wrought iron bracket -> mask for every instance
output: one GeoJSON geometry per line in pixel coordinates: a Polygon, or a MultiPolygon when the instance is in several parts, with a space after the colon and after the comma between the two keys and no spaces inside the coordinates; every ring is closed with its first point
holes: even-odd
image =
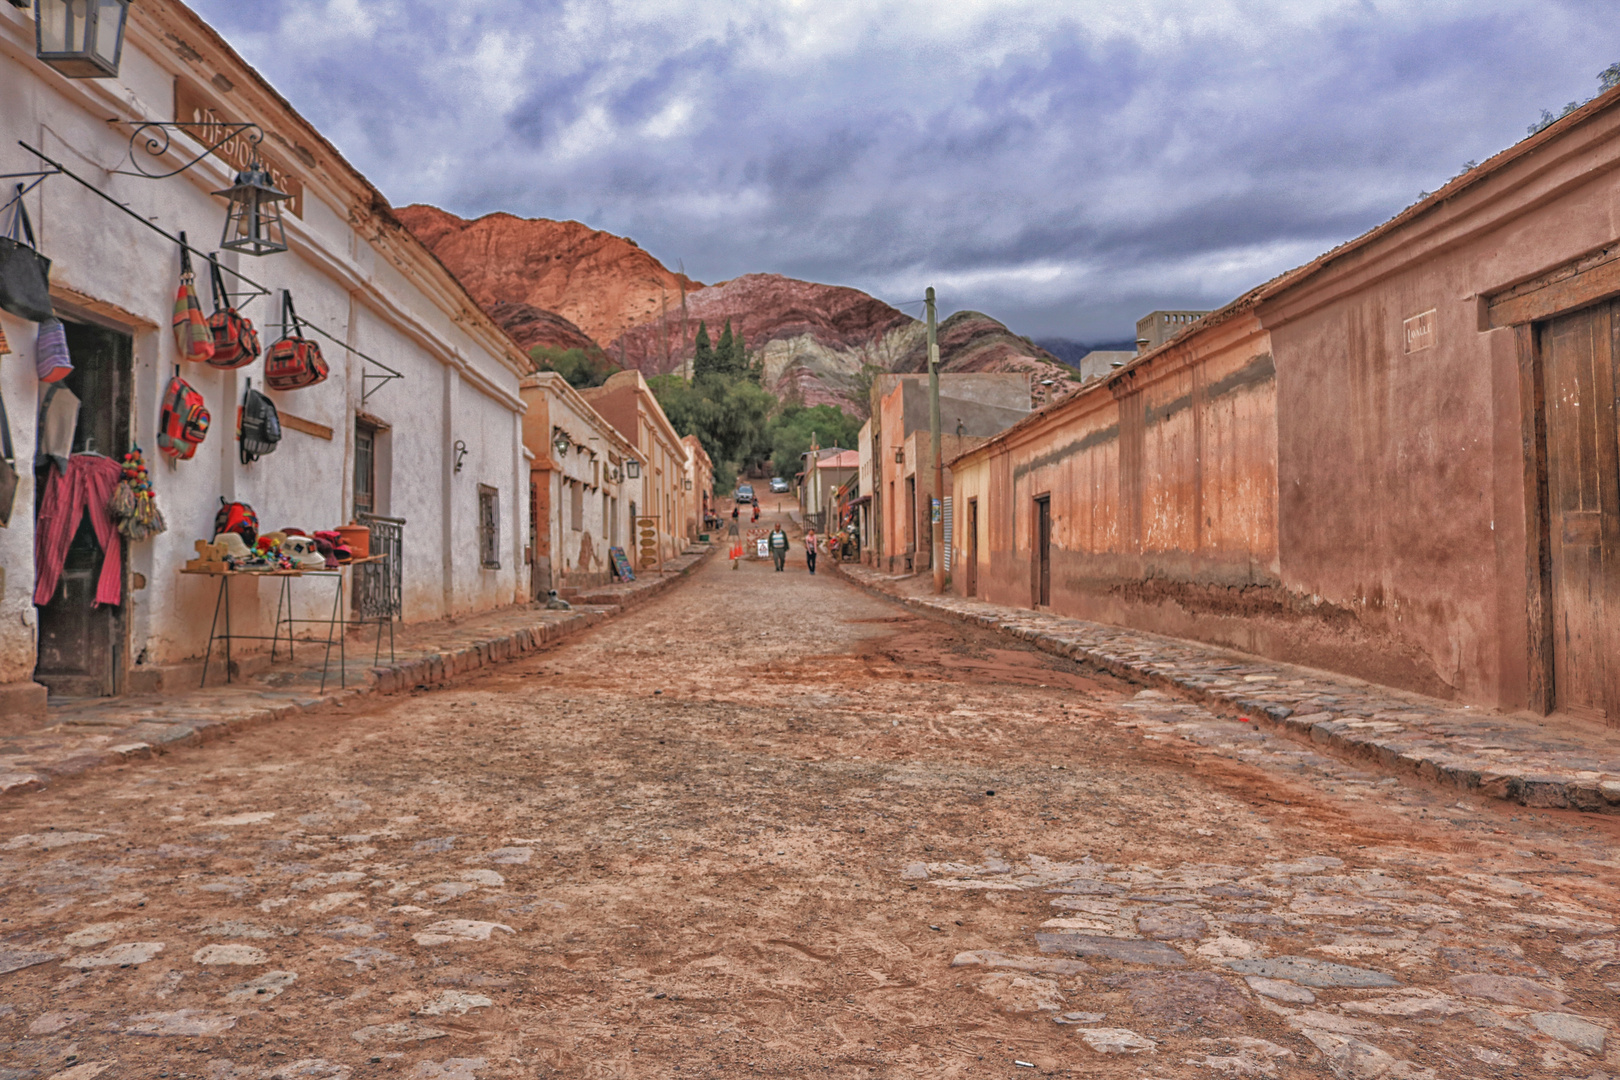
{"type": "Polygon", "coordinates": [[[17,189],[5,203],[0,205],[0,214],[4,212],[51,176],[60,175],[61,169],[51,169],[7,174],[0,174],[0,180],[17,180],[30,179],[31,183],[15,185],[17,189]]]}
{"type": "Polygon", "coordinates": [[[244,136],[249,146],[258,147],[265,137],[262,128],[253,123],[227,123],[211,121],[168,122],[150,121],[117,121],[122,125],[134,127],[125,160],[133,169],[117,168],[110,170],[113,174],[153,179],[166,179],[188,170],[237,137],[244,136]],[[194,157],[179,167],[167,172],[149,172],[135,152],[139,142],[145,155],[157,159],[165,157],[171,151],[173,130],[189,135],[200,144],[204,141],[193,135],[193,128],[224,132],[194,157]]]}

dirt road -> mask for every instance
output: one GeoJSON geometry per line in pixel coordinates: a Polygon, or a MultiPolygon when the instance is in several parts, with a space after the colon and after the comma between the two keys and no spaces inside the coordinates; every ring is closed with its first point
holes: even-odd
{"type": "Polygon", "coordinates": [[[917,1077],[1086,1076],[1597,1077],[1620,1071],[1620,870],[1614,821],[1486,804],[1360,771],[977,630],[915,617],[805,567],[797,542],[786,573],[714,560],[669,596],[559,648],[451,689],[249,731],[233,740],[83,777],[0,807],[0,1078],[587,1077],[917,1077]]]}

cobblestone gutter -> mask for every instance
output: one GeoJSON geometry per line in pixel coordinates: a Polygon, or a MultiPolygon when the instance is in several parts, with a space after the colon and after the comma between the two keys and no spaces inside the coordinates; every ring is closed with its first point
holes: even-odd
{"type": "Polygon", "coordinates": [[[38,731],[0,737],[0,797],[42,789],[53,779],[135,759],[151,757],[173,747],[203,743],[255,726],[336,704],[353,702],[371,696],[433,687],[476,670],[544,648],[635,607],[670,589],[717,548],[701,548],[666,564],[668,571],[628,583],[594,589],[570,612],[525,605],[446,623],[418,624],[398,631],[394,662],[373,666],[371,643],[350,639],[346,689],[339,689],[335,659],[324,693],[320,689],[321,667],[315,660],[322,650],[313,643],[302,648],[299,665],[281,665],[252,680],[187,691],[52,703],[49,726],[38,731]]]}
{"type": "Polygon", "coordinates": [[[922,611],[939,613],[1015,636],[1047,652],[1088,663],[1118,676],[1171,688],[1222,714],[1242,718],[1310,742],[1336,754],[1526,806],[1620,814],[1620,735],[1570,726],[1554,728],[1527,719],[1407,693],[1324,672],[1274,662],[1189,641],[957,597],[920,594],[920,578],[894,578],[854,564],[836,564],[845,578],[862,587],[922,611]]]}

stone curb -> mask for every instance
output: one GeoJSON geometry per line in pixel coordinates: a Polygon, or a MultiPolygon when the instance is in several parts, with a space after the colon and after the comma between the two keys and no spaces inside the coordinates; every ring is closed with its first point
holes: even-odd
{"type": "MultiPolygon", "coordinates": [[[[1045,652],[1087,663],[1114,676],[1174,690],[1223,716],[1241,718],[1344,757],[1477,794],[1530,807],[1564,809],[1620,815],[1620,772],[1556,768],[1513,770],[1512,759],[1491,759],[1470,753],[1466,747],[1445,745],[1453,734],[1394,723],[1373,723],[1396,731],[1368,732],[1369,700],[1381,698],[1383,710],[1420,709],[1425,718],[1475,727],[1475,738],[1491,735],[1493,742],[1516,741],[1513,728],[1530,725],[1490,711],[1462,713],[1448,703],[1365,684],[1334,681],[1334,677],[1190,641],[950,596],[938,598],[907,595],[867,567],[838,563],[837,570],[847,581],[873,594],[917,610],[945,616],[1024,640],[1045,652]],[[1222,662],[1222,668],[1242,668],[1237,674],[1262,679],[1318,680],[1315,688],[1293,696],[1295,702],[1258,697],[1256,687],[1211,685],[1230,680],[1177,671],[1174,664],[1144,655],[1153,648],[1222,662]],[[1299,700],[1348,690],[1362,699],[1363,707],[1352,710],[1299,700]],[[1080,639],[1088,635],[1111,639],[1106,645],[1080,639]]],[[[1529,748],[1535,740],[1520,739],[1529,748]]]]}
{"type": "MultiPolygon", "coordinates": [[[[0,798],[41,790],[53,780],[77,775],[101,767],[154,757],[175,747],[201,745],[253,727],[364,698],[439,687],[464,674],[524,656],[607,621],[645,603],[674,587],[720,549],[712,544],[706,550],[679,558],[679,569],[632,585],[610,587],[609,601],[581,608],[568,616],[479,640],[459,649],[430,654],[370,669],[371,683],[234,713],[216,720],[195,720],[174,724],[138,723],[118,733],[120,743],[109,748],[76,752],[30,772],[0,772],[0,798]]],[[[592,596],[602,596],[608,590],[596,590],[592,596]]]]}

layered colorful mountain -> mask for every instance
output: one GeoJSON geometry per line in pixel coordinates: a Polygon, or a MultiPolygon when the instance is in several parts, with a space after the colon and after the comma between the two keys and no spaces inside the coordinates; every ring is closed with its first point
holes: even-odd
{"type": "MultiPolygon", "coordinates": [[[[670,271],[631,240],[575,223],[524,218],[497,212],[471,222],[431,206],[415,205],[396,210],[399,217],[467,287],[469,291],[523,347],[602,348],[613,362],[651,374],[683,370],[692,355],[698,326],[706,323],[713,341],[728,320],[764,365],[764,383],[778,394],[810,405],[826,403],[860,410],[858,383],[864,368],[901,372],[926,370],[925,326],[921,321],[859,290],[766,274],[751,274],[709,286],[670,271]]],[[[983,313],[958,312],[940,325],[941,367],[947,371],[1023,371],[1041,379],[1069,380],[1073,372],[1051,354],[983,313]]]]}

